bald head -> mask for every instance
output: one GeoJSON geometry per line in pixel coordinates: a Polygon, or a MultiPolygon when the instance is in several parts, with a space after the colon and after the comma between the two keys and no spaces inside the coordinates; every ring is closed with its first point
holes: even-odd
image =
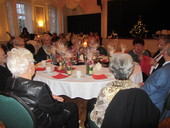
{"type": "Polygon", "coordinates": [[[163,52],[163,54],[165,61],[170,61],[170,44],[168,44],[164,47],[163,52]]]}
{"type": "Polygon", "coordinates": [[[19,37],[17,37],[13,40],[13,44],[15,48],[22,47],[22,48],[25,47],[25,43],[23,38],[19,37]]]}

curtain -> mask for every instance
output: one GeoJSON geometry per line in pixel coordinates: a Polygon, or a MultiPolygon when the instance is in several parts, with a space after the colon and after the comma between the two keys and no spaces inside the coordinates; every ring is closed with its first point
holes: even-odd
{"type": "Polygon", "coordinates": [[[27,29],[29,33],[33,33],[33,27],[32,14],[31,1],[29,0],[24,0],[23,4],[25,5],[25,14],[26,18],[25,22],[25,26],[27,29]]]}
{"type": "Polygon", "coordinates": [[[13,21],[14,21],[13,17],[12,8],[12,2],[11,4],[10,0],[6,0],[7,12],[8,12],[7,16],[8,15],[9,29],[9,34],[10,32],[11,36],[15,36],[15,30],[13,21]]]}
{"type": "Polygon", "coordinates": [[[55,6],[48,6],[49,20],[49,29],[51,30],[49,30],[51,33],[55,33],[53,32],[58,33],[57,26],[57,8],[56,10],[55,6]]]}
{"type": "Polygon", "coordinates": [[[32,15],[31,0],[17,0],[17,3],[22,4],[24,4],[25,9],[24,7],[25,11],[25,26],[27,29],[29,33],[33,33],[33,26],[32,15]]]}

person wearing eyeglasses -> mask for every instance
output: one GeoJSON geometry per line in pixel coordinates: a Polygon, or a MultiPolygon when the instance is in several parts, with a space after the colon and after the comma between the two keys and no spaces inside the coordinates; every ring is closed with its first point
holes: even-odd
{"type": "Polygon", "coordinates": [[[7,81],[6,91],[10,93],[12,93],[20,98],[24,101],[33,112],[35,115],[37,124],[37,128],[63,128],[64,125],[68,128],[79,128],[79,124],[78,109],[77,105],[74,103],[69,102],[65,103],[63,98],[52,94],[52,93],[49,87],[46,83],[39,81],[35,81],[31,79],[33,78],[35,71],[35,69],[33,56],[31,52],[25,48],[14,48],[6,54],[8,55],[7,59],[7,65],[12,74],[12,78],[11,76],[7,81]]]}

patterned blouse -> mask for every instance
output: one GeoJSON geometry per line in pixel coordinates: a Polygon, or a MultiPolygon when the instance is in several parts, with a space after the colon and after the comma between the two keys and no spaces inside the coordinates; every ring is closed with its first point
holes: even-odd
{"type": "Polygon", "coordinates": [[[130,80],[115,80],[117,81],[113,81],[109,83],[103,88],[102,89],[98,97],[95,106],[94,104],[94,108],[90,114],[90,116],[91,120],[95,122],[95,124],[99,127],[101,127],[101,125],[103,121],[105,113],[105,111],[107,108],[109,104],[113,98],[117,93],[119,90],[123,90],[133,88],[139,88],[139,85],[136,84],[130,80]]]}

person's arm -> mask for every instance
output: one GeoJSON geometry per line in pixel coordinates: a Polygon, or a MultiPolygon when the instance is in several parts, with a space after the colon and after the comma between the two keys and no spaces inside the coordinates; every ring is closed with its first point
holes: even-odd
{"type": "Polygon", "coordinates": [[[62,97],[52,94],[53,98],[61,102],[65,101],[64,100],[62,97]]]}
{"type": "Polygon", "coordinates": [[[140,88],[144,90],[148,93],[149,97],[150,96],[157,92],[162,86],[166,85],[166,81],[165,78],[166,74],[165,74],[164,70],[158,70],[156,71],[149,77],[148,78],[145,82],[143,86],[140,88]]]}
{"type": "Polygon", "coordinates": [[[50,89],[47,84],[43,84],[45,85],[42,85],[42,88],[40,92],[39,91],[38,104],[40,109],[44,112],[51,114],[58,114],[64,112],[64,105],[63,103],[58,101],[53,98],[52,93],[50,89]]]}

